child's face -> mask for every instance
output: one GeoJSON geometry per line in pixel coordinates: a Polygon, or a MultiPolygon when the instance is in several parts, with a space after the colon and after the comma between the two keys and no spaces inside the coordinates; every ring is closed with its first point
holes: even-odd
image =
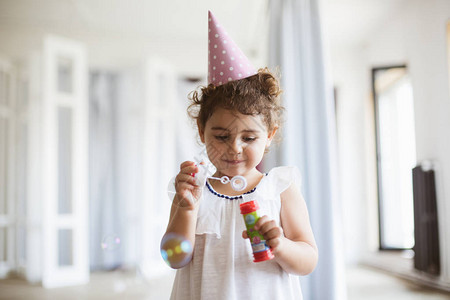
{"type": "Polygon", "coordinates": [[[269,133],[266,126],[263,121],[261,116],[244,115],[238,112],[227,110],[222,108],[218,108],[206,123],[203,130],[199,128],[199,132],[201,140],[205,144],[210,161],[215,165],[219,174],[231,177],[238,175],[245,175],[254,170],[261,161],[264,154],[265,150],[270,144],[275,133],[276,129],[269,133]]]}

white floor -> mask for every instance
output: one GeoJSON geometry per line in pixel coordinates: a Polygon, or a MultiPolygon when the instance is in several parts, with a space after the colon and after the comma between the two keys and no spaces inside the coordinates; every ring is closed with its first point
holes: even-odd
{"type": "Polygon", "coordinates": [[[450,293],[441,292],[413,284],[409,281],[404,280],[387,274],[381,271],[366,267],[357,266],[347,269],[347,284],[348,300],[358,300],[362,299],[367,300],[393,299],[398,300],[439,300],[450,299],[450,293]]]}
{"type": "MultiPolygon", "coordinates": [[[[108,299],[124,299],[137,300],[142,299],[153,300],[169,299],[173,279],[173,275],[148,281],[144,280],[138,274],[131,272],[115,271],[106,273],[92,273],[90,284],[83,286],[47,290],[37,285],[30,285],[19,279],[0,280],[0,299],[14,300],[19,299],[29,300],[40,299],[108,299]]],[[[399,300],[439,300],[450,299],[450,294],[447,294],[417,286],[405,281],[370,268],[357,266],[347,270],[348,290],[348,300],[394,299],[399,300]]]]}

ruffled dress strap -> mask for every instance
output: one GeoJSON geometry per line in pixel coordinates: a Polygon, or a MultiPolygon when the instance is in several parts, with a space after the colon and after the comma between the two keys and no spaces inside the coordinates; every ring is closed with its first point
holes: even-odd
{"type": "Polygon", "coordinates": [[[295,184],[301,190],[301,175],[299,169],[295,166],[279,166],[281,167],[276,167],[272,169],[269,173],[268,178],[270,182],[269,182],[273,187],[275,193],[280,194],[286,190],[291,184],[295,184]]]}

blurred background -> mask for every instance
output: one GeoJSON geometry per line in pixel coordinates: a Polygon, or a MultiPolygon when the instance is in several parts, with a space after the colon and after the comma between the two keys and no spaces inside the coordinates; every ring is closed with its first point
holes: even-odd
{"type": "Polygon", "coordinates": [[[204,148],[198,141],[194,125],[187,117],[188,94],[207,81],[207,13],[210,9],[256,67],[268,67],[280,71],[286,112],[281,141],[263,160],[263,169],[285,164],[298,166],[302,173],[302,187],[309,209],[320,252],[320,262],[313,274],[300,278],[305,299],[450,299],[450,100],[450,2],[446,0],[264,0],[230,1],[80,0],[0,0],[0,299],[169,299],[174,274],[161,257],[158,246],[167,224],[170,204],[166,186],[182,162],[200,156],[204,148]]]}

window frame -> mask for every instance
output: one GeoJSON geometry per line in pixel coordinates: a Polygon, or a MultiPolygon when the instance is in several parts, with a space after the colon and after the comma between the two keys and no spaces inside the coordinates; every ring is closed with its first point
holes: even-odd
{"type": "Polygon", "coordinates": [[[378,242],[379,246],[378,250],[383,251],[398,251],[411,250],[414,248],[396,247],[389,247],[383,245],[383,221],[382,210],[383,201],[382,188],[382,182],[381,178],[382,174],[381,169],[380,149],[379,122],[379,109],[378,96],[375,84],[376,82],[376,73],[380,71],[385,71],[391,69],[399,68],[403,68],[408,72],[408,68],[406,64],[400,64],[396,65],[389,65],[377,67],[373,67],[371,70],[371,85],[373,101],[374,108],[375,134],[376,143],[377,184],[377,197],[378,219],[378,242]]]}

